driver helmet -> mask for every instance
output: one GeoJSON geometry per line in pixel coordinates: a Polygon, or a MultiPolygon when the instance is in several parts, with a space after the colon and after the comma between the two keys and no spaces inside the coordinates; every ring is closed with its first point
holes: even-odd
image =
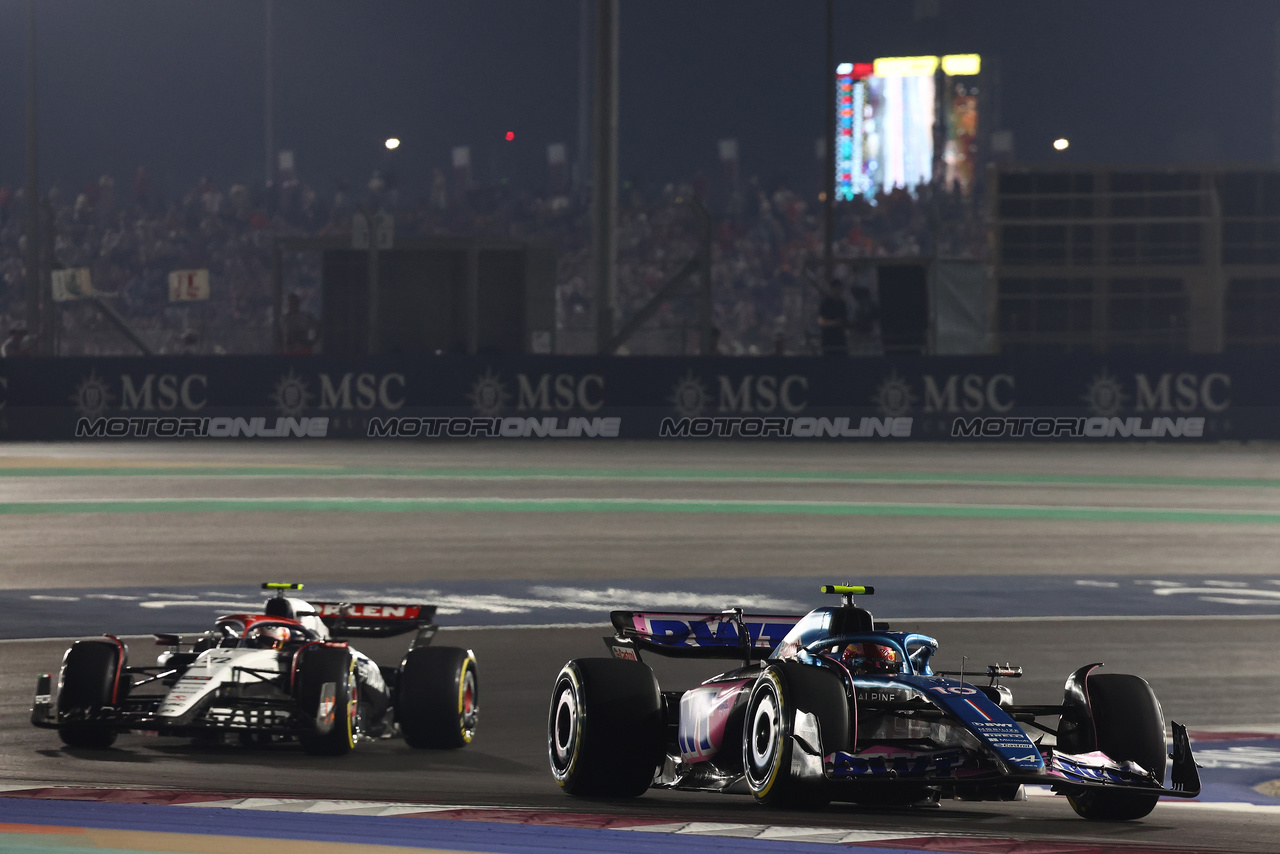
{"type": "Polygon", "coordinates": [[[901,671],[901,657],[893,647],[887,645],[868,642],[849,643],[841,654],[841,662],[855,675],[893,674],[901,671]]]}
{"type": "Polygon", "coordinates": [[[263,649],[281,649],[286,641],[290,639],[290,630],[284,625],[268,625],[254,628],[249,634],[250,645],[263,649]]]}

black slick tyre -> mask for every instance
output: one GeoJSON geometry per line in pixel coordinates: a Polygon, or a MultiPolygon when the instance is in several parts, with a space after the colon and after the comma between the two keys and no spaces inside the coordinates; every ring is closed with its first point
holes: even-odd
{"type": "MultiPolygon", "coordinates": [[[[1168,757],[1164,738],[1165,726],[1160,704],[1146,681],[1137,676],[1122,674],[1089,675],[1087,682],[1090,706],[1097,736],[1097,749],[1114,760],[1135,762],[1154,775],[1162,784],[1168,757]]],[[[1149,814],[1157,804],[1158,796],[1151,794],[1089,788],[1070,794],[1068,800],[1077,814],[1086,819],[1101,821],[1123,821],[1139,819],[1149,814]]]]}
{"type": "Polygon", "coordinates": [[[752,688],[743,725],[743,769],[746,782],[755,801],[761,805],[773,807],[791,807],[799,805],[801,798],[800,788],[791,776],[791,756],[794,746],[791,735],[794,712],[783,669],[775,664],[765,669],[752,688]]]}
{"type": "Polygon", "coordinates": [[[548,754],[553,778],[567,793],[578,796],[637,797],[650,787],[663,756],[665,732],[660,689],[651,669],[642,662],[605,658],[575,659],[564,666],[555,680],[548,718],[548,754]]]}
{"type": "Polygon", "coordinates": [[[121,669],[124,664],[124,649],[112,640],[104,638],[75,642],[64,657],[57,701],[57,714],[60,722],[59,735],[65,745],[77,748],[106,749],[116,741],[117,731],[93,721],[104,707],[113,706],[128,693],[129,681],[121,669]]]}
{"type": "Polygon", "coordinates": [[[394,713],[406,743],[411,747],[421,749],[447,749],[464,747],[474,739],[480,710],[478,671],[475,656],[470,650],[450,647],[424,647],[410,650],[402,663],[394,713]]]}
{"type": "Polygon", "coordinates": [[[303,649],[299,655],[295,694],[300,712],[305,719],[303,731],[299,735],[300,744],[309,754],[332,756],[346,754],[354,748],[357,740],[358,688],[354,658],[346,646],[329,646],[317,644],[303,649]],[[331,695],[327,689],[330,684],[333,690],[331,695]]]}

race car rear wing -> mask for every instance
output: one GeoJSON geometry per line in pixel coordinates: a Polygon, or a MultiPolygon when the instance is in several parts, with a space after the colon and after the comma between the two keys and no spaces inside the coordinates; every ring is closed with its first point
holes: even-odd
{"type": "Polygon", "coordinates": [[[418,631],[420,636],[415,645],[424,645],[437,628],[434,619],[437,607],[433,605],[419,604],[403,604],[324,602],[313,601],[314,614],[320,618],[334,638],[385,638],[418,631]]]}
{"type": "Polygon", "coordinates": [[[612,611],[611,621],[617,633],[615,637],[604,639],[614,657],[638,660],[639,651],[648,651],[671,657],[722,659],[743,658],[746,662],[765,659],[800,619],[800,615],[744,614],[739,608],[719,613],[667,611],[663,612],[612,611]]]}

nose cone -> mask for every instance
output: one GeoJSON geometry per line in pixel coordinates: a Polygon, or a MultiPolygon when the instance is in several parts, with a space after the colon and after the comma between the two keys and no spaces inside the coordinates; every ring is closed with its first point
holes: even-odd
{"type": "Polygon", "coordinates": [[[189,714],[200,706],[222,686],[236,681],[236,668],[243,667],[259,671],[278,671],[279,665],[276,651],[270,650],[235,649],[214,649],[203,652],[174,685],[160,706],[159,715],[163,718],[177,719],[189,714]]]}

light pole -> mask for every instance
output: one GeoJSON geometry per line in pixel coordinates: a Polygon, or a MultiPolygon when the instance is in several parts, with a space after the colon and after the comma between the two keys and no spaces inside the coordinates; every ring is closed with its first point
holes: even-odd
{"type": "Polygon", "coordinates": [[[36,41],[35,0],[28,0],[26,22],[26,174],[25,200],[26,206],[26,323],[28,334],[34,336],[37,349],[45,352],[47,344],[41,330],[40,215],[38,172],[36,77],[37,72],[36,41]]]}
{"type": "Polygon", "coordinates": [[[274,0],[265,0],[264,23],[264,133],[265,163],[264,176],[265,186],[270,187],[274,180],[274,165],[273,161],[274,141],[273,65],[273,24],[274,0]]]}
{"type": "Polygon", "coordinates": [[[616,308],[616,246],[617,200],[619,7],[619,0],[599,0],[596,19],[594,128],[595,144],[592,156],[593,174],[592,188],[593,262],[595,276],[597,353],[607,355],[614,332],[616,308]]]}
{"type": "Polygon", "coordinates": [[[591,145],[591,90],[592,78],[590,60],[592,41],[592,0],[579,0],[579,46],[577,92],[578,105],[577,128],[577,142],[572,179],[573,191],[577,200],[585,199],[591,180],[590,167],[591,145]]]}
{"type": "Polygon", "coordinates": [[[825,60],[823,70],[826,78],[825,133],[824,155],[823,228],[823,290],[830,286],[834,273],[833,245],[835,180],[834,168],[836,90],[836,82],[834,74],[834,37],[833,33],[834,13],[834,0],[826,0],[825,39],[825,60]]]}

